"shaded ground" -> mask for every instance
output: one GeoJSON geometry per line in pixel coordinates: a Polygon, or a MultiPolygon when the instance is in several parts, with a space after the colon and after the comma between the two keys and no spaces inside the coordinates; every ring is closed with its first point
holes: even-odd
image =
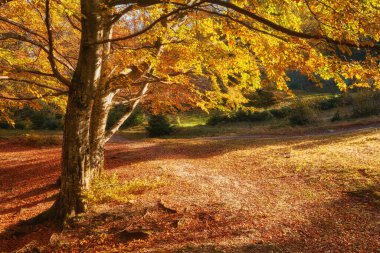
{"type": "Polygon", "coordinates": [[[116,173],[126,180],[139,178],[153,181],[159,179],[165,183],[162,187],[141,194],[132,202],[122,204],[114,202],[94,205],[88,216],[75,220],[61,233],[46,225],[25,229],[9,231],[9,227],[21,220],[31,217],[48,208],[57,191],[54,184],[59,172],[59,148],[26,148],[20,145],[4,141],[0,143],[0,249],[5,252],[16,250],[33,241],[30,248],[40,244],[47,251],[106,252],[234,252],[380,252],[380,209],[379,202],[380,168],[380,131],[370,130],[365,132],[326,136],[312,136],[296,139],[240,139],[150,140],[138,142],[114,143],[107,146],[107,163],[108,173],[116,173]]]}

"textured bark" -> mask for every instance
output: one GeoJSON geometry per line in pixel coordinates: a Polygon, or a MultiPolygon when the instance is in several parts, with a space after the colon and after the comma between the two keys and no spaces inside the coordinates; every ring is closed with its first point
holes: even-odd
{"type": "Polygon", "coordinates": [[[89,189],[92,178],[100,173],[101,168],[103,167],[104,153],[104,137],[105,125],[110,105],[109,97],[104,86],[102,84],[102,76],[105,59],[107,55],[107,45],[93,43],[104,40],[110,36],[109,17],[104,14],[104,6],[102,0],[87,0],[81,2],[82,18],[82,35],[79,58],[70,88],[67,105],[62,153],[62,165],[61,190],[58,198],[53,208],[55,219],[64,220],[71,216],[85,212],[87,208],[85,197],[85,192],[89,189]]]}
{"type": "Polygon", "coordinates": [[[92,118],[91,123],[90,141],[91,168],[93,173],[92,176],[98,176],[102,174],[104,167],[104,148],[106,141],[105,135],[106,131],[106,126],[109,112],[111,108],[113,94],[108,94],[110,95],[99,97],[95,102],[93,108],[92,118]]]}
{"type": "MultiPolygon", "coordinates": [[[[112,100],[115,94],[114,92],[110,92],[110,87],[107,86],[107,78],[105,75],[110,72],[111,67],[108,58],[111,50],[110,43],[103,44],[102,59],[102,73],[100,79],[93,106],[93,109],[91,121],[90,139],[91,145],[91,167],[93,171],[93,176],[100,176],[104,168],[104,146],[106,142],[105,138],[107,121],[109,112],[112,106],[112,100]]],[[[103,29],[103,39],[110,39],[112,36],[112,27],[106,24],[103,29]]]]}
{"type": "Polygon", "coordinates": [[[63,147],[62,148],[62,163],[61,190],[56,205],[55,204],[57,218],[63,220],[70,216],[85,212],[87,208],[84,196],[85,189],[88,189],[91,177],[89,131],[90,127],[91,99],[82,92],[77,91],[70,94],[67,108],[65,124],[63,147]]]}

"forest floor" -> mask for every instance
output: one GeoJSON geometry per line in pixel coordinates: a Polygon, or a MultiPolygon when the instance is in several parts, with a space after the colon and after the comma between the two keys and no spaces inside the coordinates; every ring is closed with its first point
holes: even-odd
{"type": "Polygon", "coordinates": [[[343,133],[269,138],[242,138],[150,139],[135,141],[124,141],[120,139],[108,145],[106,155],[107,174],[117,174],[121,180],[129,181],[138,179],[147,182],[161,182],[155,189],[138,192],[128,202],[108,201],[92,204],[88,215],[72,220],[61,232],[49,223],[30,227],[16,224],[20,221],[28,219],[47,209],[51,205],[58,190],[55,183],[59,175],[60,148],[56,146],[41,148],[9,140],[0,140],[0,252],[40,250],[50,252],[208,252],[212,253],[223,252],[380,252],[380,131],[375,129],[343,133]]]}

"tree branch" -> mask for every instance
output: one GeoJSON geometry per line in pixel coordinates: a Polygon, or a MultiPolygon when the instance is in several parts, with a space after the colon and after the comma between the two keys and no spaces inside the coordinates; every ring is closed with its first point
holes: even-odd
{"type": "Polygon", "coordinates": [[[43,95],[39,96],[24,98],[26,97],[9,97],[1,95],[0,94],[0,99],[10,100],[15,101],[28,101],[35,100],[48,97],[56,97],[61,96],[67,94],[67,92],[59,92],[57,93],[47,93],[43,95]]]}
{"type": "Polygon", "coordinates": [[[28,33],[36,36],[47,42],[47,39],[45,37],[38,33],[21,24],[16,22],[12,20],[6,19],[8,18],[2,17],[0,15],[0,21],[11,25],[21,29],[22,30],[28,33]]]}
{"type": "Polygon", "coordinates": [[[66,17],[71,26],[76,30],[80,32],[82,32],[81,28],[74,23],[74,22],[68,14],[66,14],[66,17]]]}
{"type": "Polygon", "coordinates": [[[54,51],[54,44],[52,30],[51,22],[50,9],[50,0],[46,0],[45,3],[45,23],[47,31],[48,39],[48,59],[50,63],[53,72],[57,79],[70,88],[71,82],[67,79],[60,73],[58,69],[55,60],[54,51]]]}
{"type": "MultiPolygon", "coordinates": [[[[156,49],[158,47],[156,42],[153,44],[147,45],[139,47],[132,47],[116,45],[119,47],[115,48],[115,50],[124,50],[122,49],[136,51],[146,49],[156,49]]],[[[161,46],[173,44],[180,44],[186,42],[186,40],[178,40],[176,41],[172,41],[159,44],[161,45],[161,46]]]]}
{"type": "Polygon", "coordinates": [[[123,16],[133,9],[134,5],[131,5],[125,8],[121,11],[120,12],[115,14],[112,18],[111,22],[109,23],[113,24],[120,20],[123,16]]]}
{"type": "Polygon", "coordinates": [[[234,22],[242,25],[250,30],[256,31],[263,34],[268,35],[283,41],[285,42],[289,42],[286,39],[279,36],[275,34],[270,33],[266,31],[256,28],[242,21],[227,14],[224,14],[200,8],[196,8],[196,10],[197,10],[211,14],[226,18],[231,20],[234,21],[234,22]]]}
{"type": "Polygon", "coordinates": [[[160,0],[142,0],[144,1],[138,0],[112,0],[108,2],[108,6],[116,6],[121,5],[136,4],[141,7],[146,7],[161,3],[165,2],[165,0],[164,1],[160,0]]]}
{"type": "Polygon", "coordinates": [[[13,69],[14,67],[15,73],[28,73],[41,76],[54,77],[55,77],[53,73],[48,73],[32,69],[25,69],[21,67],[17,66],[12,66],[13,69]]]}
{"type": "Polygon", "coordinates": [[[147,82],[146,82],[144,86],[143,86],[134,102],[133,102],[131,110],[120,118],[107,132],[105,136],[105,142],[108,142],[112,136],[116,133],[123,124],[135,111],[141,100],[148,90],[149,84],[151,83],[147,82]]]}
{"type": "MultiPolygon", "coordinates": [[[[47,49],[45,45],[40,42],[14,32],[6,32],[4,33],[0,33],[0,41],[3,40],[13,39],[16,40],[24,42],[26,42],[39,48],[45,52],[45,53],[49,54],[49,50],[47,49]]],[[[54,56],[55,60],[64,66],[68,69],[73,71],[74,69],[70,66],[65,63],[64,60],[61,59],[56,56],[54,56]]]]}
{"type": "Polygon", "coordinates": [[[141,96],[139,97],[133,98],[126,100],[115,102],[114,101],[113,105],[125,105],[130,103],[139,99],[141,99],[145,96],[141,96]]]}
{"type": "Polygon", "coordinates": [[[338,45],[343,45],[351,47],[357,47],[369,49],[373,49],[380,50],[380,44],[373,43],[371,46],[370,43],[356,43],[348,41],[339,41],[335,39],[326,36],[320,35],[309,34],[295,31],[277,24],[269,20],[249,11],[234,4],[226,1],[218,0],[205,0],[205,2],[221,6],[233,10],[238,13],[251,18],[258,22],[263,24],[275,30],[288,35],[294,37],[305,39],[325,40],[326,42],[338,45]]]}
{"type": "Polygon", "coordinates": [[[25,83],[34,85],[39,87],[48,89],[59,92],[65,92],[67,91],[63,90],[46,85],[38,82],[25,79],[22,79],[5,76],[0,76],[0,82],[3,81],[11,81],[25,83]]]}
{"type": "Polygon", "coordinates": [[[200,5],[204,3],[207,0],[203,0],[193,5],[179,8],[168,13],[163,15],[151,23],[151,24],[139,31],[130,35],[117,38],[109,39],[91,43],[89,44],[102,44],[104,43],[115,42],[130,39],[138,36],[143,34],[147,32],[153,28],[162,21],[182,11],[188,10],[200,5]]]}

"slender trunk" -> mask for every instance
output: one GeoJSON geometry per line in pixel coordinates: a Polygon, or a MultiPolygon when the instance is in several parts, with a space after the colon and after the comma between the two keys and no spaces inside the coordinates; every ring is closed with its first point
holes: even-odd
{"type": "Polygon", "coordinates": [[[90,137],[91,143],[90,148],[91,162],[91,166],[93,174],[92,176],[97,176],[101,175],[104,169],[104,148],[106,141],[105,135],[106,133],[106,126],[109,112],[111,108],[112,102],[113,94],[108,94],[107,96],[103,96],[97,99],[96,100],[93,107],[93,111],[91,123],[91,128],[90,137]]]}
{"type": "MultiPolygon", "coordinates": [[[[105,138],[108,115],[112,105],[112,100],[115,93],[111,92],[107,84],[107,79],[106,75],[110,72],[111,66],[109,66],[109,57],[111,49],[110,43],[103,44],[102,65],[103,72],[102,73],[93,107],[91,122],[90,138],[91,146],[91,167],[95,176],[101,175],[104,169],[104,147],[106,142],[105,138]]],[[[106,24],[103,30],[103,39],[112,39],[112,27],[106,24]]]]}

